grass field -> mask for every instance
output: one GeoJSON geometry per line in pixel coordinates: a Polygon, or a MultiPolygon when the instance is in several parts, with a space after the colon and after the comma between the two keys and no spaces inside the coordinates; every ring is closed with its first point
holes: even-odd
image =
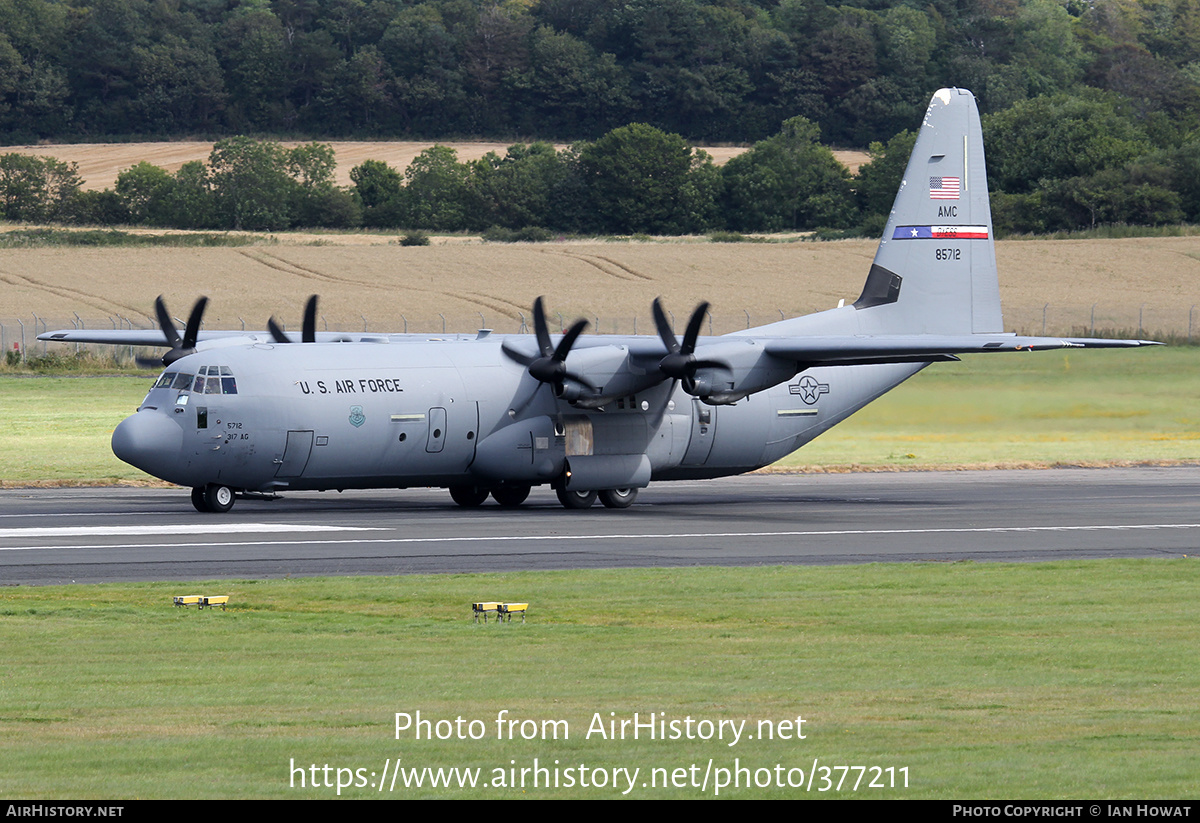
{"type": "Polygon", "coordinates": [[[782,461],[781,465],[812,470],[841,466],[875,467],[934,466],[1096,465],[1110,463],[1200,460],[1200,349],[1193,347],[1106,351],[1045,352],[1027,355],[966,357],[961,363],[936,364],[827,434],[782,461]]]}
{"type": "Polygon", "coordinates": [[[610,770],[639,768],[630,797],[703,797],[738,767],[751,770],[724,797],[1121,798],[1194,797],[1200,749],[1195,711],[1200,672],[1195,663],[1200,634],[1200,566],[1190,558],[1166,561],[1067,562],[1047,564],[920,564],[825,568],[663,569],[6,589],[0,597],[0,638],[6,657],[0,676],[0,796],[42,798],[334,797],[340,774],[344,797],[379,797],[371,779],[397,758],[405,768],[479,768],[488,788],[394,788],[391,797],[617,797],[610,770]],[[589,731],[595,720],[631,720],[635,712],[674,721],[747,722],[741,741],[680,739],[607,740],[589,731]],[[497,786],[494,769],[531,769],[610,769],[606,788],[497,786]],[[529,623],[474,625],[468,603],[493,597],[531,602],[529,623]],[[417,713],[449,733],[457,717],[479,740],[397,738],[395,713],[417,713]],[[229,612],[174,609],[171,595],[228,592],[234,606],[229,612]],[[513,739],[497,739],[496,717],[518,720],[513,739]],[[790,739],[760,740],[763,720],[790,739]],[[812,790],[785,787],[787,780],[806,783],[816,763],[812,790]],[[746,777],[772,785],[745,789],[746,777]],[[895,788],[867,788],[872,778],[895,788]]]}
{"type": "MultiPolygon", "coordinates": [[[[963,363],[935,365],[782,462],[779,467],[811,471],[872,468],[1098,465],[1107,463],[1200,461],[1200,349],[1186,347],[1120,351],[1083,351],[969,357],[963,363]]],[[[0,435],[0,484],[147,481],[147,476],[114,458],[109,445],[112,429],[140,403],[153,377],[0,377],[0,415],[6,423],[0,435]]]]}
{"type": "MultiPolygon", "coordinates": [[[[831,568],[665,569],[52,587],[0,587],[0,798],[311,797],[355,797],[374,797],[386,769],[389,797],[619,797],[632,778],[631,797],[703,797],[742,771],[741,787],[723,786],[722,797],[1193,798],[1200,751],[1194,699],[1200,692],[1200,604],[1194,596],[1200,569],[1190,557],[1163,561],[1089,561],[1040,564],[905,564],[831,568]],[[595,722],[632,720],[635,712],[684,724],[677,739],[606,739],[588,732],[595,722]],[[396,738],[395,714],[417,712],[449,733],[458,717],[480,740],[396,738]],[[530,623],[473,625],[468,604],[483,599],[529,601],[530,623]],[[231,594],[229,612],[174,609],[172,594],[231,594]],[[699,723],[746,723],[740,741],[687,738],[709,728],[699,723]],[[517,720],[516,739],[497,739],[496,717],[517,720]],[[456,786],[432,788],[426,767],[443,770],[456,786]],[[469,769],[479,769],[475,789],[456,785],[469,769]],[[550,770],[532,787],[534,766],[550,770]],[[789,739],[759,739],[768,728],[789,739]]],[[[811,470],[859,466],[1199,461],[1200,349],[1172,348],[978,357],[934,366],[795,455],[795,464],[811,470]]],[[[151,377],[2,377],[0,381],[0,465],[5,485],[144,478],[111,455],[111,428],[140,403],[151,377]]]]}

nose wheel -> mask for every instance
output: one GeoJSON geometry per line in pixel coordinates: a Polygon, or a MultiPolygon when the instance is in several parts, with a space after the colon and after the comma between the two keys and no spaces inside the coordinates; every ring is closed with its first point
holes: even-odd
{"type": "Polygon", "coordinates": [[[202,487],[194,487],[191,492],[191,501],[196,510],[205,513],[223,513],[228,511],[233,507],[235,500],[235,493],[230,487],[217,484],[210,484],[202,487]]]}

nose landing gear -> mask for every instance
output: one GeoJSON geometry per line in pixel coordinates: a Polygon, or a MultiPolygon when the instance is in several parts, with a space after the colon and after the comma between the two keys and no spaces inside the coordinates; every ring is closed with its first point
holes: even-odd
{"type": "Polygon", "coordinates": [[[233,506],[236,498],[234,491],[230,487],[217,484],[210,484],[206,486],[194,487],[191,492],[191,501],[197,511],[208,513],[221,513],[228,512],[233,506]]]}

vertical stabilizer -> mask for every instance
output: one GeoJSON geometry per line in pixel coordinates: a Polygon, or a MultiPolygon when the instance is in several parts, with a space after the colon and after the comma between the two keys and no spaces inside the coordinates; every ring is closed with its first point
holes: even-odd
{"type": "Polygon", "coordinates": [[[942,89],[934,94],[926,113],[862,295],[854,305],[859,311],[862,330],[880,333],[991,333],[1003,331],[980,119],[973,94],[963,89],[942,89]]]}

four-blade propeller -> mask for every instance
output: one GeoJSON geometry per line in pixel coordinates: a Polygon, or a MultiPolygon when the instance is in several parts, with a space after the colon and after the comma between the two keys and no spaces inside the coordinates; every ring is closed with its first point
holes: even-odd
{"type": "Polygon", "coordinates": [[[153,368],[160,364],[166,366],[179,359],[194,352],[208,298],[203,296],[197,300],[191,311],[182,338],[179,333],[161,295],[155,299],[155,313],[166,342],[169,347],[160,360],[140,358],[136,360],[142,367],[153,368]]]}
{"type": "MultiPolygon", "coordinates": [[[[301,339],[302,343],[311,343],[316,341],[317,295],[314,294],[308,298],[304,312],[301,339]]],[[[268,329],[275,342],[283,344],[296,342],[285,333],[272,316],[268,321],[268,329]]]]}
{"type": "Polygon", "coordinates": [[[552,385],[559,396],[563,394],[568,380],[596,392],[596,387],[585,378],[567,370],[566,359],[579,336],[588,325],[588,321],[581,319],[575,322],[564,334],[557,346],[552,345],[542,297],[537,297],[533,307],[533,318],[539,356],[532,357],[506,342],[502,343],[502,350],[510,359],[527,367],[528,373],[540,383],[552,385]]]}
{"type": "Polygon", "coordinates": [[[694,395],[696,373],[703,368],[728,368],[727,364],[716,360],[696,358],[695,349],[703,319],[709,308],[709,302],[701,302],[692,313],[685,331],[682,343],[677,339],[664,311],[660,298],[655,298],[652,308],[657,330],[668,352],[659,363],[659,368],[662,373],[671,378],[682,381],[685,391],[694,395]]]}

